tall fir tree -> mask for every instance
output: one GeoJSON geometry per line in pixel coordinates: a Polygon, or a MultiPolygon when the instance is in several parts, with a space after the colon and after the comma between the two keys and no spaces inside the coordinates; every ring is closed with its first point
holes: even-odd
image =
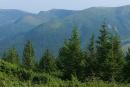
{"type": "Polygon", "coordinates": [[[124,80],[128,82],[130,82],[130,48],[129,46],[127,53],[126,54],[126,58],[125,56],[126,60],[126,61],[123,71],[124,80]]]}
{"type": "Polygon", "coordinates": [[[39,62],[39,67],[40,71],[46,72],[49,73],[56,71],[57,67],[56,62],[54,57],[48,49],[47,49],[43,55],[43,56],[39,62]]]}
{"type": "Polygon", "coordinates": [[[19,65],[20,63],[19,55],[18,54],[15,48],[10,48],[10,50],[9,48],[7,52],[4,52],[3,57],[4,60],[11,63],[19,65]]]}
{"type": "Polygon", "coordinates": [[[125,61],[123,53],[121,46],[121,44],[119,36],[117,34],[113,36],[112,35],[111,42],[111,56],[108,61],[110,62],[109,65],[108,71],[109,70],[110,70],[109,73],[110,71],[109,78],[110,76],[110,80],[120,80],[122,78],[121,75],[123,67],[124,67],[125,61]]]}
{"type": "Polygon", "coordinates": [[[90,43],[88,47],[86,52],[85,53],[86,65],[85,72],[87,79],[89,76],[89,79],[91,79],[95,78],[97,71],[96,72],[97,68],[97,61],[96,52],[96,48],[95,43],[94,34],[93,34],[90,40],[90,43]]]}
{"type": "Polygon", "coordinates": [[[101,28],[100,30],[100,34],[98,38],[97,42],[96,46],[97,44],[96,48],[97,46],[97,53],[98,67],[98,74],[100,75],[98,75],[101,79],[106,80],[108,80],[109,76],[108,74],[107,76],[108,71],[107,70],[108,67],[106,62],[108,58],[109,60],[110,56],[111,48],[110,37],[108,31],[107,32],[108,28],[107,25],[104,23],[101,28]]]}
{"type": "Polygon", "coordinates": [[[65,41],[64,45],[60,50],[59,54],[60,62],[61,62],[64,74],[64,77],[67,79],[71,79],[71,76],[74,75],[75,75],[79,78],[81,78],[81,74],[80,76],[82,69],[81,71],[82,67],[81,67],[83,64],[83,60],[80,44],[80,37],[76,27],[75,27],[72,32],[71,38],[67,41],[65,41]]]}
{"type": "Polygon", "coordinates": [[[23,66],[24,66],[29,69],[30,69],[34,68],[35,62],[35,55],[33,46],[31,41],[27,41],[27,43],[25,45],[23,53],[23,66]]]}
{"type": "Polygon", "coordinates": [[[106,24],[104,24],[103,23],[102,28],[100,31],[100,35],[98,39],[97,46],[97,55],[99,68],[98,72],[99,70],[99,75],[101,78],[102,79],[108,81],[118,80],[122,77],[119,77],[122,71],[121,71],[123,67],[125,60],[124,62],[123,53],[121,47],[121,45],[119,37],[116,35],[111,35],[107,32],[107,28],[108,29],[106,24]]]}

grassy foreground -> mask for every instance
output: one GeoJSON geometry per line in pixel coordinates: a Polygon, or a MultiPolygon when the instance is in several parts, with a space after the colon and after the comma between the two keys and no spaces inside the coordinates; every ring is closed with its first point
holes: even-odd
{"type": "Polygon", "coordinates": [[[19,79],[13,76],[10,76],[4,73],[0,72],[0,87],[130,87],[130,85],[128,84],[122,84],[110,83],[106,83],[102,81],[95,81],[83,83],[80,82],[76,79],[71,80],[73,81],[63,81],[59,79],[54,78],[50,79],[47,83],[43,84],[42,83],[40,84],[34,84],[30,82],[32,81],[23,81],[17,80],[19,79]]]}
{"type": "Polygon", "coordinates": [[[73,77],[71,81],[67,81],[61,80],[62,79],[55,77],[57,76],[47,74],[45,73],[38,73],[31,71],[26,70],[26,68],[24,71],[24,69],[17,66],[13,64],[7,63],[9,62],[0,61],[0,87],[130,87],[130,84],[120,84],[116,83],[112,82],[114,83],[109,83],[101,81],[96,80],[88,82],[82,83],[81,82],[76,79],[78,78],[73,77]]]}

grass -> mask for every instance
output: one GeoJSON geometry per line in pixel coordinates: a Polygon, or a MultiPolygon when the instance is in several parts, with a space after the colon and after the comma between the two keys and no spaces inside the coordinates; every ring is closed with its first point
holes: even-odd
{"type": "Polygon", "coordinates": [[[21,69],[15,65],[2,61],[0,61],[0,87],[130,87],[130,84],[125,84],[123,83],[121,84],[113,82],[110,83],[101,81],[100,80],[96,80],[88,82],[81,83],[81,82],[76,79],[78,78],[73,77],[71,81],[64,81],[55,76],[47,74],[48,73],[39,73],[31,72],[30,74],[30,72],[26,70],[22,70],[21,72],[21,69]],[[31,76],[28,78],[30,79],[24,80],[20,80],[22,79],[18,77],[22,75],[21,74],[26,76],[27,75],[31,76]]]}
{"type": "Polygon", "coordinates": [[[8,75],[4,73],[0,72],[0,87],[130,87],[130,84],[119,84],[112,82],[114,83],[109,83],[101,81],[96,80],[94,81],[83,83],[80,82],[76,79],[71,80],[73,81],[63,81],[57,78],[53,78],[49,80],[46,84],[41,84],[43,83],[39,84],[34,84],[30,82],[32,81],[24,81],[26,82],[18,80],[19,79],[13,76],[9,75],[8,75]]]}

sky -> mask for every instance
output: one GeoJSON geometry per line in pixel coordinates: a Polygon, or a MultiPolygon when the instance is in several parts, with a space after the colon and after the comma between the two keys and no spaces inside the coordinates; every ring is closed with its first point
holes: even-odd
{"type": "Polygon", "coordinates": [[[85,9],[91,7],[102,7],[100,6],[107,7],[116,7],[126,5],[130,5],[130,0],[0,0],[0,9],[17,9],[30,12],[36,13],[40,11],[44,11],[52,9],[61,9],[76,10],[80,10],[85,9]]]}

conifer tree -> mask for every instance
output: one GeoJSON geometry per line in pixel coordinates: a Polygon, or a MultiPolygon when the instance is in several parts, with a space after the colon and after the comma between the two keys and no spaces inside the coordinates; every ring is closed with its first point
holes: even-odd
{"type": "Polygon", "coordinates": [[[122,50],[121,46],[121,42],[120,41],[119,36],[115,35],[113,37],[112,35],[111,42],[111,56],[109,60],[110,64],[109,62],[110,69],[109,67],[110,71],[108,72],[110,72],[109,77],[110,75],[110,80],[120,80],[121,79],[120,75],[121,77],[121,73],[124,66],[125,61],[122,50]]]}
{"type": "Polygon", "coordinates": [[[39,67],[40,71],[41,71],[45,72],[50,73],[54,71],[56,71],[57,67],[56,62],[54,56],[50,53],[51,52],[47,49],[43,55],[43,56],[40,61],[39,63],[39,67]]]}
{"type": "Polygon", "coordinates": [[[25,68],[31,68],[29,69],[34,68],[35,62],[35,55],[33,46],[31,41],[27,41],[27,43],[25,45],[23,53],[23,66],[27,67],[25,68]]]}
{"type": "Polygon", "coordinates": [[[130,82],[130,48],[129,46],[125,59],[126,57],[126,63],[123,70],[124,80],[128,82],[130,82]]]}
{"type": "Polygon", "coordinates": [[[123,71],[121,71],[123,67],[124,63],[123,52],[122,52],[120,40],[117,35],[113,35],[115,36],[109,34],[107,31],[107,29],[108,29],[106,25],[104,24],[102,27],[101,31],[100,29],[100,35],[98,39],[97,46],[97,54],[99,71],[99,75],[101,78],[101,79],[109,81],[118,80],[122,77],[119,77],[119,74],[123,71]]]}
{"type": "Polygon", "coordinates": [[[71,38],[67,41],[65,42],[63,47],[60,49],[59,56],[61,63],[63,67],[64,77],[68,79],[72,79],[71,78],[72,75],[76,75],[78,78],[82,76],[80,75],[82,70],[79,69],[83,69],[81,67],[83,64],[83,59],[81,51],[80,42],[80,38],[78,33],[77,28],[74,28],[72,32],[71,38]]]}
{"type": "Polygon", "coordinates": [[[108,66],[107,61],[110,57],[111,47],[110,38],[109,34],[107,30],[108,28],[106,24],[104,23],[101,28],[100,30],[100,34],[98,38],[97,44],[96,48],[97,46],[97,55],[98,65],[98,69],[99,77],[104,80],[108,80],[109,76],[109,75],[106,74],[110,72],[107,71],[108,66]]]}
{"type": "Polygon", "coordinates": [[[97,71],[97,63],[96,50],[94,36],[94,34],[93,34],[90,40],[90,43],[86,52],[85,51],[86,55],[85,53],[86,57],[85,55],[86,62],[86,66],[85,73],[88,78],[89,76],[89,79],[94,79],[92,78],[96,76],[96,71],[97,73],[96,69],[97,71]]]}
{"type": "Polygon", "coordinates": [[[17,52],[15,48],[11,48],[9,49],[8,50],[8,51],[4,53],[3,58],[5,61],[15,64],[18,64],[19,66],[20,62],[19,57],[17,52]]]}

